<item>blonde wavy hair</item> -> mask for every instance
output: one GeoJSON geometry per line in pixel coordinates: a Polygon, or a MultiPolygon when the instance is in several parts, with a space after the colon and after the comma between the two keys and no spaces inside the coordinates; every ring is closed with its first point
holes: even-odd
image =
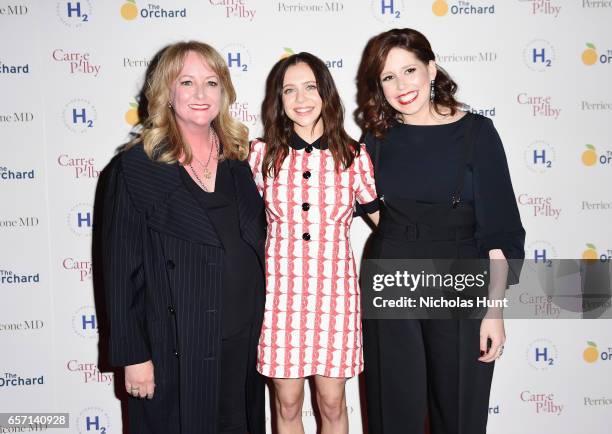
{"type": "Polygon", "coordinates": [[[174,43],[165,49],[146,86],[145,94],[148,101],[148,116],[143,123],[143,128],[138,138],[133,142],[143,142],[145,154],[155,161],[175,164],[182,156],[184,165],[191,163],[193,155],[190,147],[183,139],[176,121],[173,109],[169,105],[172,89],[184,63],[185,58],[190,51],[200,55],[205,63],[218,75],[221,86],[221,101],[219,115],[210,123],[223,145],[223,158],[243,160],[247,157],[249,149],[248,136],[248,128],[230,115],[229,108],[236,100],[236,93],[231,80],[229,69],[220,54],[210,45],[196,41],[174,43]]]}

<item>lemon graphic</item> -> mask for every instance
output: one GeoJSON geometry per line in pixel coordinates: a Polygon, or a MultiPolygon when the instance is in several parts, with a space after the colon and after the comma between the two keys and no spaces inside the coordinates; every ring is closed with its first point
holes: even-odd
{"type": "Polygon", "coordinates": [[[135,0],[126,0],[126,3],[123,4],[120,10],[121,16],[126,20],[133,20],[137,17],[138,13],[138,8],[137,8],[135,0]]]}
{"type": "Polygon", "coordinates": [[[436,0],[432,5],[432,10],[435,15],[440,17],[446,15],[449,9],[448,4],[446,0],[436,0]]]}
{"type": "Polygon", "coordinates": [[[581,58],[582,58],[582,62],[586,65],[594,65],[597,61],[597,55],[596,48],[593,43],[588,43],[586,44],[587,48],[583,52],[581,58]]]}
{"type": "Polygon", "coordinates": [[[284,47],[284,51],[282,55],[280,56],[279,60],[281,60],[286,58],[296,53],[290,48],[284,47]]]}
{"type": "Polygon", "coordinates": [[[595,245],[589,243],[585,245],[589,248],[582,253],[582,259],[589,261],[592,261],[597,260],[598,257],[595,245]]]}
{"type": "Polygon", "coordinates": [[[128,124],[133,126],[139,123],[140,119],[139,120],[138,109],[138,104],[134,103],[130,103],[130,109],[125,113],[124,118],[125,120],[128,124]]]}
{"type": "Polygon", "coordinates": [[[597,160],[597,156],[595,147],[590,144],[588,144],[584,146],[586,146],[587,150],[583,152],[581,157],[583,164],[587,166],[591,166],[595,164],[597,160]]]}
{"type": "Polygon", "coordinates": [[[587,341],[588,347],[584,350],[583,355],[583,359],[588,363],[594,363],[597,359],[599,355],[599,353],[597,349],[597,345],[593,342],[589,341],[587,341]]]}

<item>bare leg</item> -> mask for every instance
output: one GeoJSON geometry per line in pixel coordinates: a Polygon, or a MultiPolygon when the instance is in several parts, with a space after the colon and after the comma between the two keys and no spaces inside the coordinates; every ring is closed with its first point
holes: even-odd
{"type": "Polygon", "coordinates": [[[291,379],[286,379],[274,378],[273,382],[275,390],[276,400],[276,410],[278,434],[304,434],[304,429],[302,421],[302,409],[304,398],[304,386],[305,378],[291,379]]]}
{"type": "Polygon", "coordinates": [[[348,417],[346,405],[345,384],[347,379],[343,378],[333,378],[316,375],[315,377],[316,395],[322,421],[321,434],[348,434],[348,417]]]}

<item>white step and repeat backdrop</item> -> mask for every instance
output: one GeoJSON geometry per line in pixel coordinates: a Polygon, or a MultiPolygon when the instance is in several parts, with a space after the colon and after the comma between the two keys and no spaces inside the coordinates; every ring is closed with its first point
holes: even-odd
{"type": "MultiPolygon", "coordinates": [[[[460,84],[459,97],[476,111],[492,118],[504,142],[527,236],[527,257],[576,258],[589,254],[604,258],[612,256],[612,122],[612,1],[578,0],[343,0],[333,1],[297,0],[69,0],[0,0],[0,412],[62,411],[70,413],[71,428],[52,432],[122,433],[121,404],[116,397],[112,374],[100,367],[91,256],[92,208],[98,175],[119,145],[125,142],[136,118],[137,96],[150,58],[162,47],[177,40],[194,39],[208,42],[220,50],[227,59],[239,97],[232,109],[235,116],[249,126],[252,138],[261,133],[259,110],[266,76],[271,66],[286,52],[310,51],[327,61],[347,108],[347,128],[356,138],[360,134],[350,115],[355,107],[355,75],[361,52],[369,37],[393,27],[414,27],[429,36],[439,61],[460,84]]],[[[496,367],[490,406],[489,433],[609,433],[612,416],[612,323],[602,320],[555,320],[552,306],[525,293],[520,302],[532,305],[536,320],[507,320],[508,341],[504,357],[496,367]]],[[[362,433],[358,383],[355,378],[347,384],[351,433],[362,433]]],[[[353,246],[358,255],[369,232],[363,221],[354,222],[353,246]]],[[[309,398],[303,410],[307,432],[315,433],[315,420],[309,398]]]]}

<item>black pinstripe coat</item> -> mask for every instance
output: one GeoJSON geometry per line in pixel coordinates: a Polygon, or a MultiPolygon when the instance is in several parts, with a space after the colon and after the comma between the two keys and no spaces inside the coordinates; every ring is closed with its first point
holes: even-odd
{"type": "MultiPolygon", "coordinates": [[[[111,162],[105,192],[103,219],[103,272],[108,314],[109,355],[112,366],[124,366],[153,360],[156,388],[153,400],[129,399],[130,434],[212,434],[217,432],[217,408],[220,359],[222,284],[224,265],[224,251],[216,232],[205,211],[183,184],[177,164],[155,163],[148,159],[140,144],[121,154],[111,162]]],[[[241,236],[257,253],[263,273],[263,250],[265,238],[263,203],[256,189],[247,162],[229,161],[236,188],[241,236]]],[[[251,369],[248,380],[249,425],[251,434],[264,433],[264,379],[255,372],[256,346],[263,314],[263,290],[257,296],[257,323],[252,335],[251,369]]]]}

